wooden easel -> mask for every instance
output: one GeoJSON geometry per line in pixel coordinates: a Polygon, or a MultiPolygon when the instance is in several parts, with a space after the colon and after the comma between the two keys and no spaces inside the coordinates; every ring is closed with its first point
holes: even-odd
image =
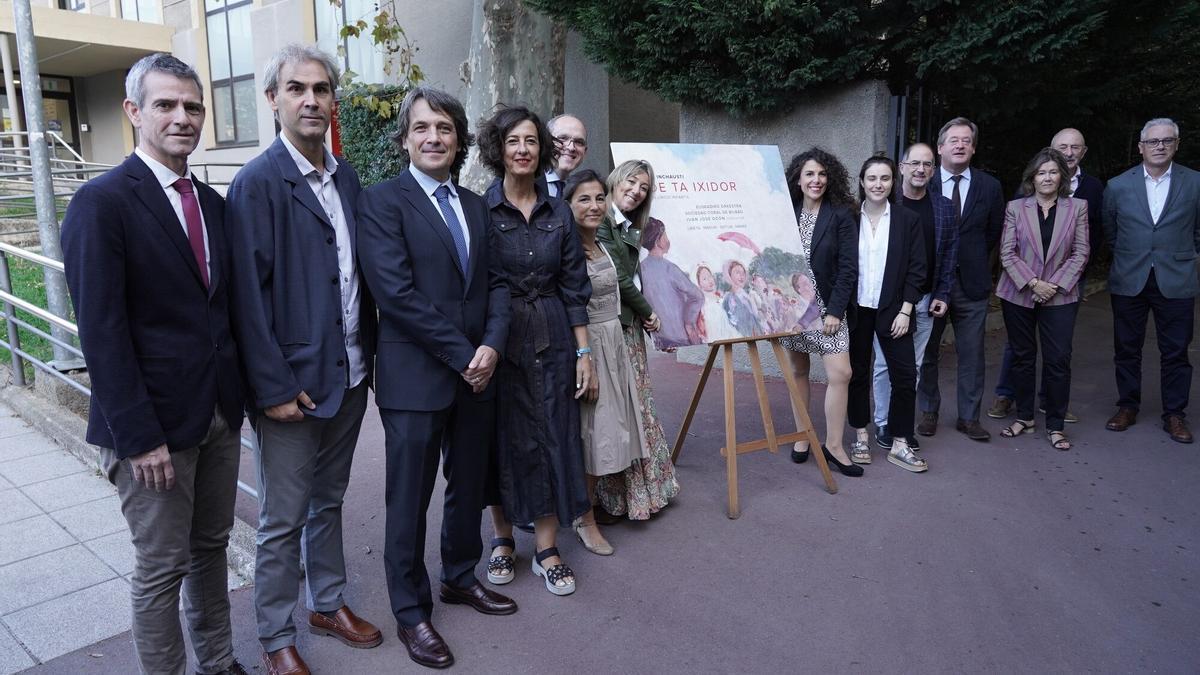
{"type": "Polygon", "coordinates": [[[719,450],[726,460],[728,491],[728,518],[735,519],[740,516],[738,497],[737,456],[765,449],[777,454],[779,444],[789,444],[802,440],[808,440],[811,454],[820,470],[829,493],[834,494],[838,489],[825,458],[806,407],[800,404],[799,389],[784,348],[779,342],[780,335],[749,338],[742,338],[711,343],[706,361],[672,451],[672,461],[677,460],[719,350],[724,350],[723,359],[726,445],[719,450]],[[739,444],[736,439],[734,369],[733,360],[734,345],[743,343],[747,346],[766,438],[739,444]],[[805,426],[805,430],[782,435],[776,435],[757,344],[761,340],[769,342],[773,349],[788,388],[793,410],[805,426]]]}

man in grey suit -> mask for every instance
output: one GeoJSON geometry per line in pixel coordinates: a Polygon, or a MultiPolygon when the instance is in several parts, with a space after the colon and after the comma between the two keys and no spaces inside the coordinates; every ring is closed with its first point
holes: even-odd
{"type": "Polygon", "coordinates": [[[227,216],[233,231],[235,329],[251,394],[249,400],[259,447],[257,454],[260,513],[255,578],[255,606],[265,669],[268,675],[302,674],[310,672],[295,648],[296,630],[293,620],[303,556],[307,584],[308,630],[361,649],[381,643],[381,631],[352,612],[344,599],[347,577],[342,547],[342,506],[371,381],[375,311],[355,258],[356,208],[360,182],[350,164],[337,158],[323,145],[332,115],[338,68],[332,57],[312,46],[288,45],[267,63],[264,80],[265,95],[283,130],[278,139],[238,173],[228,191],[227,216]]]}
{"type": "Polygon", "coordinates": [[[1186,444],[1194,441],[1185,419],[1193,372],[1187,354],[1193,335],[1195,298],[1200,292],[1200,280],[1197,273],[1197,254],[1200,250],[1200,173],[1172,162],[1180,141],[1179,128],[1171,119],[1159,118],[1145,123],[1138,146],[1144,162],[1110,180],[1104,194],[1104,216],[1105,238],[1114,247],[1109,283],[1114,319],[1114,349],[1119,411],[1105,425],[1111,431],[1123,431],[1135,423],[1141,400],[1141,362],[1148,313],[1154,314],[1160,358],[1163,427],[1174,441],[1186,444]]]}

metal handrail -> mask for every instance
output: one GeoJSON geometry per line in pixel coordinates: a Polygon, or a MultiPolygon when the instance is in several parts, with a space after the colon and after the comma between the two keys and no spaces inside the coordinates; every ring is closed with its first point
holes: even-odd
{"type": "MultiPolygon", "coordinates": [[[[91,388],[61,373],[53,366],[22,349],[20,345],[19,329],[23,328],[38,336],[60,345],[80,356],[84,355],[81,350],[32,325],[16,315],[15,310],[20,309],[37,318],[59,326],[77,338],[79,334],[77,324],[54,314],[13,294],[8,259],[10,255],[62,273],[66,271],[62,262],[4,242],[0,242],[0,300],[3,304],[3,314],[7,327],[7,340],[0,338],[0,346],[9,349],[12,358],[13,380],[19,386],[25,386],[24,365],[27,361],[30,366],[60,380],[87,396],[91,397],[91,388]]],[[[239,479],[237,483],[238,489],[255,499],[259,498],[257,490],[239,479]]],[[[252,451],[256,450],[256,440],[239,435],[241,446],[252,451]]]]}

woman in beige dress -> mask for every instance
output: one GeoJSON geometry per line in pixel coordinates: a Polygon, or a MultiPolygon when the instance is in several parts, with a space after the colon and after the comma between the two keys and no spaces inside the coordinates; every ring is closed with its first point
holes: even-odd
{"type": "MultiPolygon", "coordinates": [[[[565,184],[562,196],[572,209],[586,258],[587,270],[592,286],[592,295],[587,307],[589,343],[597,376],[586,391],[581,408],[581,430],[589,494],[594,497],[598,476],[621,474],[636,461],[645,457],[645,436],[636,402],[637,398],[636,381],[627,352],[620,317],[620,298],[616,268],[605,248],[596,240],[596,234],[607,213],[607,187],[594,171],[586,170],[573,174],[565,184]]],[[[594,513],[589,510],[573,525],[577,535],[588,550],[599,555],[612,555],[613,549],[603,536],[595,520],[594,513]]]]}

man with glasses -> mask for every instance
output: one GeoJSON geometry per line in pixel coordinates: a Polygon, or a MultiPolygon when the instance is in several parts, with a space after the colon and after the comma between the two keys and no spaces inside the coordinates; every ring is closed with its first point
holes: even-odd
{"type": "MultiPolygon", "coordinates": [[[[955,277],[959,236],[952,202],[939,192],[927,190],[935,166],[933,149],[925,143],[916,143],[906,150],[900,163],[901,182],[897,203],[917,213],[924,233],[928,274],[921,288],[922,296],[915,308],[914,344],[918,371],[918,383],[935,317],[944,317],[949,307],[950,291],[955,277]]],[[[878,339],[876,339],[873,381],[877,443],[882,448],[891,450],[892,439],[887,430],[887,414],[891,391],[887,368],[878,339]]],[[[907,441],[912,450],[921,450],[915,435],[907,441]]]]}
{"type": "Polygon", "coordinates": [[[544,176],[549,196],[561,198],[563,187],[569,175],[581,165],[587,154],[587,131],[581,120],[569,114],[562,114],[549,120],[547,127],[555,142],[555,159],[553,168],[547,171],[544,176]]]}
{"type": "MultiPolygon", "coordinates": [[[[1084,172],[1079,164],[1088,150],[1081,132],[1073,128],[1064,128],[1053,137],[1050,146],[1062,153],[1066,159],[1070,175],[1070,196],[1085,200],[1088,206],[1090,256],[1084,272],[1085,280],[1087,272],[1096,262],[1103,240],[1103,200],[1104,184],[1096,177],[1084,172]]],[[[995,391],[996,399],[987,412],[988,416],[995,419],[1004,419],[1015,411],[1015,393],[1009,381],[1009,374],[1013,357],[1011,347],[1006,343],[1001,369],[995,391]]],[[[1067,410],[1064,420],[1069,423],[1079,422],[1077,416],[1067,410]]],[[[1016,198],[1025,196],[1018,194],[1016,198]]]]}
{"type": "Polygon", "coordinates": [[[1157,118],[1147,122],[1140,133],[1139,150],[1144,162],[1110,180],[1104,194],[1104,223],[1106,240],[1111,243],[1114,255],[1108,282],[1113,310],[1115,363],[1119,411],[1107,422],[1106,429],[1122,432],[1135,423],[1141,400],[1141,360],[1148,314],[1153,312],[1160,355],[1161,390],[1163,427],[1174,442],[1191,443],[1194,439],[1184,419],[1192,380],[1192,370],[1187,353],[1193,337],[1195,298],[1200,292],[1200,280],[1197,273],[1197,254],[1200,249],[1200,173],[1172,162],[1180,141],[1179,126],[1168,118],[1157,118]]]}

